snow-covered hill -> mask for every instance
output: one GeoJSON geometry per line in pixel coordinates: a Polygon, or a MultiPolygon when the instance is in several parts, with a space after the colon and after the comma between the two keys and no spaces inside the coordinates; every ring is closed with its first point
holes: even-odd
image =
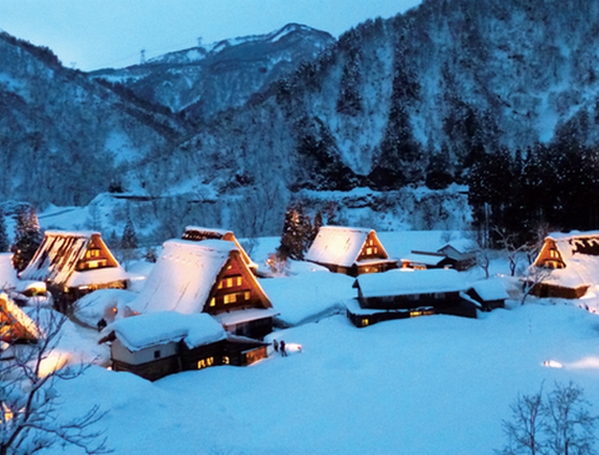
{"type": "Polygon", "coordinates": [[[144,64],[121,69],[110,69],[94,71],[90,76],[124,84],[139,96],[149,101],[167,106],[174,112],[185,111],[187,116],[194,118],[209,118],[216,113],[243,104],[254,94],[265,90],[271,83],[295,70],[302,61],[313,59],[335,40],[327,33],[300,24],[289,24],[281,29],[265,35],[255,35],[224,40],[205,47],[197,47],[170,53],[153,59],[144,64]]]}

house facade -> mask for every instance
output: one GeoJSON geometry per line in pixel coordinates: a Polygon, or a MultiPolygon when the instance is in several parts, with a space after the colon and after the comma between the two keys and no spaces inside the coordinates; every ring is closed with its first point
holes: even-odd
{"type": "Polygon", "coordinates": [[[346,274],[352,276],[357,276],[362,274],[383,272],[398,267],[398,261],[390,258],[377,236],[375,230],[359,228],[334,226],[322,226],[305,256],[305,260],[324,266],[333,272],[346,274]]]}
{"type": "Polygon", "coordinates": [[[12,301],[6,293],[0,293],[0,340],[7,343],[24,342],[33,342],[39,339],[41,335],[37,324],[19,307],[12,301]]]}
{"type": "Polygon", "coordinates": [[[240,366],[249,365],[267,356],[266,343],[246,338],[236,337],[227,334],[219,322],[209,315],[205,313],[187,315],[174,312],[158,312],[125,318],[114,323],[108,328],[110,335],[105,339],[111,341],[111,361],[113,370],[130,372],[149,380],[153,381],[168,375],[184,371],[200,370],[205,368],[222,365],[231,365],[240,366]]]}
{"type": "Polygon", "coordinates": [[[95,290],[108,288],[123,289],[127,287],[128,276],[104,242],[98,232],[79,231],[75,232],[61,231],[46,231],[43,241],[28,265],[18,276],[23,280],[34,280],[46,282],[48,289],[54,297],[57,309],[64,312],[69,312],[70,304],[79,298],[95,290]]]}

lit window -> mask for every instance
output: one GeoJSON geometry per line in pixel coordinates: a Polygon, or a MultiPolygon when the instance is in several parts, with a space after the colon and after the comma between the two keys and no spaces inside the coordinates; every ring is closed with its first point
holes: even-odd
{"type": "Polygon", "coordinates": [[[223,282],[222,280],[219,282],[218,289],[222,289],[223,287],[223,282]]]}
{"type": "Polygon", "coordinates": [[[411,311],[410,313],[410,317],[418,317],[423,315],[423,312],[421,311],[411,311]]]}
{"type": "Polygon", "coordinates": [[[234,303],[237,301],[237,295],[235,294],[228,294],[224,296],[224,302],[225,304],[234,303]]]}
{"type": "Polygon", "coordinates": [[[216,304],[215,298],[211,298],[209,305],[210,307],[214,307],[216,304]]]}
{"type": "Polygon", "coordinates": [[[371,255],[372,253],[372,249],[373,248],[369,247],[366,249],[366,253],[367,255],[371,255]]]}
{"type": "Polygon", "coordinates": [[[367,318],[363,318],[361,321],[362,327],[365,327],[369,325],[369,319],[367,318]]]}
{"type": "Polygon", "coordinates": [[[246,300],[250,300],[251,296],[251,292],[250,291],[246,291],[245,293],[244,291],[244,299],[246,300]]]}
{"type": "Polygon", "coordinates": [[[378,254],[378,248],[376,247],[373,248],[373,253],[376,254],[378,254]]]}
{"type": "Polygon", "coordinates": [[[227,278],[226,281],[226,286],[227,288],[231,288],[233,285],[233,278],[227,278]]]}
{"type": "Polygon", "coordinates": [[[558,254],[556,250],[552,249],[550,251],[550,257],[556,259],[554,258],[558,258],[558,254]]]}
{"type": "Polygon", "coordinates": [[[230,363],[230,358],[227,356],[223,356],[222,360],[222,364],[227,365],[231,364],[230,363]]]}
{"type": "Polygon", "coordinates": [[[237,286],[241,286],[242,284],[242,277],[240,276],[239,275],[236,279],[236,284],[237,286]]]}
{"type": "Polygon", "coordinates": [[[208,358],[199,360],[197,363],[197,368],[198,370],[212,366],[214,363],[214,357],[210,357],[208,358]]]}

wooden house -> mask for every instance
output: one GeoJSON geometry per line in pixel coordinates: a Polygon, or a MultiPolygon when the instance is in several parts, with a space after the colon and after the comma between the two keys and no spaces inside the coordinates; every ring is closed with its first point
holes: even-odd
{"type": "Polygon", "coordinates": [[[414,250],[408,255],[400,259],[402,269],[403,268],[409,268],[419,270],[446,268],[455,268],[455,261],[440,253],[432,252],[416,251],[414,250]]]}
{"type": "Polygon", "coordinates": [[[466,295],[469,296],[481,305],[483,311],[490,311],[497,308],[505,308],[505,302],[509,297],[509,295],[503,284],[497,279],[489,278],[491,279],[480,280],[472,284],[466,295]]]}
{"type": "Polygon", "coordinates": [[[20,342],[32,342],[40,339],[40,331],[36,323],[4,293],[0,293],[0,340],[7,343],[20,342]]]}
{"type": "Polygon", "coordinates": [[[452,267],[458,270],[466,270],[472,267],[476,264],[476,260],[477,244],[473,240],[461,238],[463,239],[453,240],[447,243],[438,249],[437,253],[444,255],[452,262],[452,267]]]}
{"type": "Polygon", "coordinates": [[[599,231],[581,232],[576,231],[569,233],[554,233],[545,238],[544,244],[533,264],[538,269],[537,273],[540,277],[540,282],[534,284],[532,293],[540,297],[558,297],[572,299],[581,298],[591,286],[599,285],[599,231]]]}
{"type": "Polygon", "coordinates": [[[111,361],[113,371],[128,371],[153,381],[170,374],[221,365],[233,365],[240,366],[252,364],[258,360],[267,357],[266,343],[251,339],[233,336],[226,333],[220,323],[207,313],[191,314],[183,314],[175,312],[155,312],[122,319],[110,325],[108,329],[111,333],[104,340],[111,340],[111,361]]]}
{"type": "Polygon", "coordinates": [[[212,228],[193,226],[187,226],[182,236],[183,240],[195,241],[197,242],[207,240],[223,240],[233,242],[240,253],[247,266],[255,273],[258,267],[252,260],[245,250],[240,244],[232,231],[212,228]]]}
{"type": "Polygon", "coordinates": [[[97,289],[115,288],[122,289],[127,287],[127,274],[110,251],[102,239],[100,233],[83,231],[78,232],[56,231],[46,231],[42,243],[28,265],[20,274],[20,278],[24,280],[34,280],[46,282],[50,291],[54,296],[58,309],[65,312],[69,309],[69,304],[81,297],[97,289]]]}
{"type": "Polygon", "coordinates": [[[364,327],[385,320],[398,319],[437,314],[448,314],[476,318],[478,305],[474,304],[464,293],[468,287],[461,275],[456,270],[444,269],[422,270],[400,269],[377,274],[359,276],[356,280],[354,286],[357,290],[358,295],[356,300],[348,303],[347,314],[352,323],[358,327],[364,327]]]}
{"type": "Polygon", "coordinates": [[[398,261],[390,258],[373,229],[332,226],[322,226],[305,256],[306,260],[324,266],[333,272],[356,276],[367,273],[374,273],[381,272],[398,267],[398,261]]]}
{"type": "Polygon", "coordinates": [[[131,308],[140,313],[163,311],[174,311],[189,314],[205,312],[215,317],[229,333],[256,338],[261,338],[272,331],[273,318],[276,314],[270,301],[233,242],[221,240],[190,241],[173,239],[164,243],[162,252],[148,277],[139,297],[130,304],[131,308]]]}

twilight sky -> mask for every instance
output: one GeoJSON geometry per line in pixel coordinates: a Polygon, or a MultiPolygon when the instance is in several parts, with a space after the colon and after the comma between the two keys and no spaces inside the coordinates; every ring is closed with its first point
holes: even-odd
{"type": "Polygon", "coordinates": [[[197,46],[199,36],[205,44],[227,38],[272,32],[290,22],[302,23],[318,29],[327,31],[336,37],[353,26],[370,18],[380,17],[388,18],[419,4],[422,0],[0,0],[0,29],[36,45],[46,46],[53,50],[65,66],[72,66],[85,71],[106,67],[121,67],[140,62],[140,49],[145,49],[146,59],[172,51],[197,46]]]}

